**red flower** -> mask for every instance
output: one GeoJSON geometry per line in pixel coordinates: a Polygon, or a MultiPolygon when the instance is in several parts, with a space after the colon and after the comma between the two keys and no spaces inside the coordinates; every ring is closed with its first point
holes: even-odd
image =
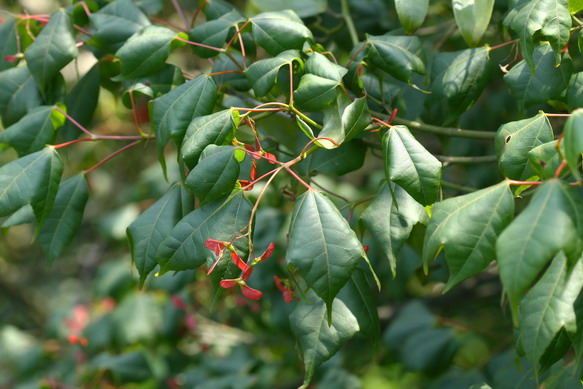
{"type": "Polygon", "coordinates": [[[231,253],[231,257],[233,261],[237,266],[240,270],[244,272],[248,270],[249,266],[242,260],[236,251],[232,251],[231,253]]]}
{"type": "Polygon", "coordinates": [[[229,243],[227,242],[219,241],[210,238],[206,240],[205,245],[208,249],[212,251],[220,258],[220,257],[222,253],[225,248],[229,243]]]}
{"type": "Polygon", "coordinates": [[[238,284],[237,280],[235,279],[225,279],[220,281],[220,286],[227,289],[233,287],[238,284]]]}
{"type": "Polygon", "coordinates": [[[289,284],[289,282],[283,280],[277,276],[274,276],[274,279],[276,286],[283,294],[284,301],[289,304],[293,299],[293,291],[289,284]]]}
{"type": "Polygon", "coordinates": [[[269,258],[272,254],[275,248],[275,244],[276,243],[272,242],[261,256],[259,259],[262,262],[269,258]]]}
{"type": "Polygon", "coordinates": [[[236,285],[240,285],[241,289],[244,296],[252,300],[257,300],[261,299],[262,295],[263,295],[261,291],[252,288],[248,286],[242,278],[236,279],[229,279],[221,280],[220,286],[224,288],[230,288],[236,285]]]}

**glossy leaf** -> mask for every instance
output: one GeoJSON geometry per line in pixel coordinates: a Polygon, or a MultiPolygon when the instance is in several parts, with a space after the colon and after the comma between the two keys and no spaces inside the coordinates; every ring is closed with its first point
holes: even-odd
{"type": "Polygon", "coordinates": [[[526,356],[533,365],[536,367],[555,337],[563,328],[572,333],[577,330],[574,304],[583,284],[583,271],[581,262],[577,261],[574,267],[570,268],[564,253],[560,252],[552,261],[549,267],[533,287],[526,295],[519,305],[518,315],[520,326],[520,343],[525,352],[526,356]]]}
{"type": "Polygon", "coordinates": [[[10,56],[14,56],[18,51],[17,30],[16,23],[16,19],[12,18],[8,18],[3,21],[0,25],[0,42],[2,42],[2,46],[0,46],[0,71],[11,68],[15,65],[15,63],[7,60],[6,57],[10,56]]]}
{"type": "Polygon", "coordinates": [[[580,179],[581,176],[579,164],[583,151],[583,109],[579,109],[572,112],[565,125],[563,132],[563,138],[562,142],[564,149],[564,157],[571,171],[575,178],[580,179]]]}
{"type": "Polygon", "coordinates": [[[496,150],[500,169],[505,176],[512,179],[521,180],[526,180],[534,175],[534,171],[531,166],[528,159],[528,153],[536,147],[544,143],[551,142],[554,138],[553,130],[549,121],[543,112],[539,112],[539,114],[531,118],[507,123],[503,125],[498,129],[495,140],[496,144],[496,150]]]}
{"type": "Polygon", "coordinates": [[[535,37],[549,42],[554,52],[554,61],[557,66],[561,63],[561,51],[568,42],[570,33],[571,22],[571,18],[568,7],[568,0],[520,0],[508,14],[503,23],[517,33],[520,39],[520,43],[522,55],[527,63],[531,73],[535,73],[535,68],[538,68],[536,56],[532,54],[535,50],[535,37]]]}
{"type": "Polygon", "coordinates": [[[561,163],[562,159],[557,150],[557,141],[553,141],[551,142],[545,143],[534,148],[528,152],[528,158],[532,169],[536,175],[542,178],[552,178],[561,163]]]}
{"type": "Polygon", "coordinates": [[[572,60],[565,54],[560,66],[556,67],[552,49],[549,44],[543,44],[534,50],[533,59],[535,69],[532,73],[524,59],[516,65],[504,76],[504,80],[510,89],[513,95],[516,99],[521,110],[536,104],[543,103],[551,99],[558,99],[568,85],[573,69],[572,60]]]}
{"type": "Polygon", "coordinates": [[[384,35],[382,36],[368,36],[369,50],[368,57],[371,63],[390,74],[390,75],[403,82],[410,83],[413,72],[424,75],[426,70],[423,60],[423,54],[421,42],[419,38],[415,36],[404,36],[384,35]]]}
{"type": "Polygon", "coordinates": [[[419,0],[414,2],[410,0],[395,0],[395,6],[399,20],[404,29],[407,34],[411,34],[422,25],[428,12],[429,0],[419,0]]]}
{"type": "Polygon", "coordinates": [[[217,95],[216,85],[210,77],[204,76],[200,76],[188,82],[153,100],[150,107],[152,127],[156,135],[156,140],[158,147],[158,153],[160,161],[165,171],[165,164],[163,154],[164,149],[171,137],[177,140],[181,140],[176,144],[180,145],[187,128],[194,117],[210,114],[213,110],[217,95]]]}
{"type": "Polygon", "coordinates": [[[496,257],[496,240],[511,221],[514,215],[514,201],[512,193],[507,182],[503,182],[497,185],[468,194],[451,198],[435,204],[432,208],[432,216],[427,227],[423,249],[423,258],[426,269],[428,261],[436,257],[439,252],[444,249],[450,275],[446,288],[448,290],[458,283],[484,270],[496,257]]]}
{"type": "Polygon", "coordinates": [[[275,56],[286,50],[294,49],[299,50],[307,39],[313,39],[311,31],[305,26],[300,18],[291,9],[277,12],[268,12],[262,13],[251,18],[251,22],[253,27],[253,36],[257,44],[266,50],[270,55],[275,56]]]}
{"type": "Polygon", "coordinates": [[[186,184],[199,199],[204,204],[218,199],[229,193],[234,189],[238,179],[240,170],[239,164],[245,157],[245,152],[232,146],[216,146],[211,144],[205,148],[200,157],[199,163],[191,170],[186,180],[186,184]]]}
{"type": "Polygon", "coordinates": [[[320,193],[310,190],[305,193],[297,199],[291,219],[289,231],[289,241],[286,258],[287,262],[296,268],[307,284],[327,305],[329,322],[331,317],[332,302],[340,290],[349,280],[353,270],[362,258],[366,255],[361,244],[347,222],[332,202],[320,193]]]}
{"type": "MultiPolygon", "coordinates": [[[[219,48],[219,49],[223,47],[229,37],[228,34],[231,29],[236,23],[244,21],[239,12],[235,11],[232,11],[216,19],[200,24],[191,29],[189,33],[189,40],[209,46],[219,48]]],[[[195,54],[203,58],[209,58],[218,55],[218,51],[197,46],[193,46],[193,50],[195,54]]]]}
{"type": "Polygon", "coordinates": [[[77,57],[78,53],[75,39],[72,33],[72,24],[65,10],[61,9],[52,13],[48,23],[25,52],[25,57],[30,70],[38,84],[44,87],[47,84],[56,76],[63,67],[77,57]]]}
{"type": "Polygon", "coordinates": [[[462,36],[468,45],[471,47],[477,46],[488,26],[492,13],[495,0],[453,0],[453,9],[456,22],[462,36]]]}
{"type": "Polygon", "coordinates": [[[158,200],[138,217],[127,229],[127,234],[133,262],[135,263],[139,274],[139,284],[141,288],[149,273],[157,266],[156,255],[158,249],[162,241],[169,235],[173,228],[183,216],[185,214],[191,211],[194,200],[182,185],[175,184],[158,200]]]}
{"type": "Polygon", "coordinates": [[[294,92],[294,101],[298,108],[308,111],[321,111],[327,107],[336,99],[339,82],[311,74],[304,74],[301,78],[297,88],[294,92]]]}
{"type": "Polygon", "coordinates": [[[89,190],[86,178],[84,174],[78,174],[62,182],[57,193],[53,207],[38,235],[38,240],[47,256],[49,267],[57,257],[59,257],[75,236],[81,224],[85,206],[87,202],[89,194],[89,190]]]}
{"type": "Polygon", "coordinates": [[[406,127],[402,126],[393,126],[387,131],[383,137],[383,148],[385,168],[385,174],[387,181],[394,182],[400,186],[422,205],[429,205],[435,202],[440,187],[441,175],[441,163],[414,138],[406,127]]]}
{"type": "MultiPolygon", "coordinates": [[[[238,192],[227,199],[222,199],[194,210],[179,221],[168,236],[163,240],[158,249],[156,257],[157,261],[160,265],[160,275],[170,271],[177,271],[197,268],[206,263],[207,256],[211,258],[214,254],[205,247],[206,240],[210,238],[221,241],[230,241],[237,236],[239,236],[241,231],[249,222],[252,205],[244,196],[242,192],[238,192]]],[[[246,257],[247,244],[240,239],[236,245],[242,258],[246,257]]]]}
{"type": "Polygon", "coordinates": [[[150,25],[145,27],[128,39],[116,53],[121,65],[121,74],[119,79],[130,79],[139,77],[150,74],[158,70],[166,61],[170,53],[172,41],[176,38],[176,33],[168,28],[150,25]]]}
{"type": "Polygon", "coordinates": [[[0,72],[0,115],[2,119],[2,123],[5,128],[19,121],[28,112],[42,104],[42,101],[38,87],[27,67],[17,67],[0,72]]]}
{"type": "MultiPolygon", "coordinates": [[[[290,316],[290,325],[302,351],[305,370],[304,384],[299,388],[306,389],[310,383],[317,367],[337,353],[341,345],[353,337],[359,330],[359,325],[357,320],[341,299],[334,299],[332,306],[332,325],[326,321],[327,309],[325,304],[313,297],[312,301],[300,301],[290,316]]],[[[307,296],[314,297],[313,293],[307,296]]]]}
{"type": "Polygon", "coordinates": [[[529,204],[501,234],[496,244],[496,251],[502,284],[511,304],[514,314],[520,298],[536,280],[541,272],[559,251],[563,251],[570,262],[574,262],[580,257],[583,246],[582,238],[583,234],[583,207],[576,191],[557,179],[552,179],[547,181],[537,189],[529,204]]]}
{"type": "Polygon", "coordinates": [[[396,256],[399,252],[402,246],[408,238],[414,226],[418,223],[425,223],[428,219],[427,213],[423,207],[409,195],[406,191],[396,184],[392,183],[390,189],[386,181],[371,203],[362,214],[362,219],[367,229],[378,243],[383,252],[388,259],[394,277],[397,271],[396,267],[397,261],[396,256]]]}
{"type": "Polygon", "coordinates": [[[92,25],[94,29],[90,38],[89,43],[109,52],[116,52],[131,36],[150,24],[150,22],[145,14],[130,0],[116,0],[111,2],[97,12],[92,13],[89,17],[92,25]]]}
{"type": "Polygon", "coordinates": [[[205,148],[211,144],[218,145],[222,145],[230,142],[233,138],[236,126],[236,121],[233,116],[233,111],[228,109],[209,115],[197,117],[189,124],[181,149],[181,154],[188,167],[192,169],[197,165],[200,156],[205,148]]]}
{"type": "Polygon", "coordinates": [[[342,79],[347,72],[347,69],[330,61],[327,57],[322,54],[318,53],[313,53],[308,59],[305,63],[305,72],[313,75],[340,83],[342,79]]]}
{"type": "Polygon", "coordinates": [[[569,10],[571,14],[574,14],[583,10],[583,0],[568,0],[569,10]]]}
{"type": "MultiPolygon", "coordinates": [[[[100,90],[100,73],[99,64],[95,64],[75,85],[71,91],[66,97],[65,102],[67,113],[80,124],[86,128],[90,126],[98,102],[100,90]]],[[[73,139],[81,132],[79,128],[69,120],[67,120],[60,132],[64,134],[64,139],[73,139]]]]}
{"type": "Polygon", "coordinates": [[[318,15],[326,11],[328,0],[295,0],[291,2],[287,0],[254,0],[254,4],[259,8],[261,12],[278,11],[284,9],[292,9],[299,17],[304,18],[318,15]]]}
{"type": "Polygon", "coordinates": [[[344,137],[343,142],[347,142],[359,135],[370,123],[371,117],[366,98],[356,98],[350,105],[348,105],[342,114],[341,120],[344,133],[344,137]]]}
{"type": "Polygon", "coordinates": [[[273,58],[269,58],[257,61],[250,65],[245,71],[245,75],[251,84],[256,96],[261,97],[266,96],[276,83],[278,73],[280,68],[286,65],[291,66],[295,63],[301,63],[301,62],[298,50],[287,50],[273,58]]]}
{"type": "Polygon", "coordinates": [[[310,155],[299,165],[300,171],[304,174],[309,175],[318,172],[327,174],[340,176],[361,168],[363,165],[368,148],[361,140],[355,140],[350,142],[345,142],[339,147],[331,150],[323,149],[319,149],[310,155]]]}
{"type": "Polygon", "coordinates": [[[56,106],[41,106],[32,110],[19,121],[0,133],[0,143],[6,143],[10,145],[18,152],[20,156],[26,155],[43,149],[46,145],[52,143],[55,133],[55,128],[52,120],[53,112],[56,106]]]}

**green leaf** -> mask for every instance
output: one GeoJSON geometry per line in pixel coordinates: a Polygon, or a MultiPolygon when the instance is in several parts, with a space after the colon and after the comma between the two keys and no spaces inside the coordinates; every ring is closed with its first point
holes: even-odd
{"type": "Polygon", "coordinates": [[[514,213],[514,201],[512,193],[507,182],[503,182],[497,185],[465,195],[452,198],[436,203],[432,208],[432,216],[427,227],[423,248],[423,260],[426,269],[428,261],[436,257],[440,250],[444,248],[450,276],[445,289],[449,290],[458,283],[482,271],[496,258],[496,241],[501,233],[512,220],[514,213]]]}
{"type": "Polygon", "coordinates": [[[347,283],[343,288],[338,295],[338,299],[343,302],[357,320],[359,328],[359,332],[369,338],[375,348],[378,344],[380,336],[380,322],[374,296],[369,283],[362,269],[356,268],[352,273],[351,277],[347,283]]]}
{"type": "Polygon", "coordinates": [[[453,6],[454,16],[458,27],[462,36],[467,44],[471,47],[477,46],[488,26],[492,13],[495,0],[453,0],[453,6]]]}
{"type": "Polygon", "coordinates": [[[191,169],[195,167],[199,161],[199,158],[205,148],[211,144],[218,145],[222,145],[228,143],[233,139],[235,131],[237,125],[231,109],[226,109],[210,115],[197,117],[189,124],[180,152],[187,166],[191,169]]]}
{"type": "Polygon", "coordinates": [[[404,36],[384,35],[382,36],[368,36],[367,40],[369,47],[368,58],[372,64],[380,68],[399,80],[410,84],[413,72],[424,75],[426,70],[423,60],[423,50],[421,42],[419,38],[415,36],[404,36]]]}
{"type": "Polygon", "coordinates": [[[0,46],[0,71],[14,67],[16,63],[7,60],[6,57],[16,55],[18,52],[17,29],[16,24],[16,19],[11,17],[5,20],[0,26],[0,42],[2,42],[2,46],[0,46]]]}
{"type": "MultiPolygon", "coordinates": [[[[240,73],[240,70],[234,62],[224,54],[220,54],[215,60],[212,69],[213,73],[236,71],[235,73],[215,74],[213,78],[217,85],[225,85],[233,88],[238,91],[246,92],[252,88],[245,73],[240,73]]],[[[245,63],[244,59],[241,54],[235,52],[231,54],[240,64],[245,63]]]]}
{"type": "Polygon", "coordinates": [[[402,349],[404,344],[407,339],[416,333],[420,333],[424,330],[433,328],[437,323],[437,319],[433,313],[419,300],[412,300],[400,309],[395,319],[392,320],[384,335],[384,341],[391,349],[402,349]]]}
{"type": "Polygon", "coordinates": [[[185,183],[200,200],[202,204],[219,199],[232,191],[235,187],[240,171],[240,163],[245,157],[245,152],[237,149],[232,146],[217,146],[211,144],[205,148],[200,157],[199,163],[195,166],[189,174],[185,183]]]}
{"type": "Polygon", "coordinates": [[[500,169],[505,176],[512,179],[521,180],[525,180],[533,176],[535,173],[530,164],[528,158],[528,153],[536,147],[545,143],[550,142],[554,139],[554,135],[553,130],[549,121],[542,110],[538,115],[527,119],[511,122],[504,124],[498,129],[495,140],[497,157],[500,169]]]}
{"type": "Polygon", "coordinates": [[[422,25],[428,12],[429,0],[419,0],[415,2],[408,0],[395,0],[395,6],[399,20],[404,29],[407,34],[411,34],[422,25]]]}
{"type": "Polygon", "coordinates": [[[387,131],[383,137],[383,148],[385,168],[385,174],[387,181],[394,182],[403,188],[417,201],[423,205],[429,205],[434,203],[439,190],[441,178],[441,163],[414,138],[405,126],[393,126],[387,131]]]}
{"type": "Polygon", "coordinates": [[[41,106],[32,110],[19,121],[0,133],[0,143],[5,143],[10,145],[22,156],[41,150],[48,144],[52,143],[55,133],[55,128],[51,119],[55,106],[41,106]]]}
{"type": "Polygon", "coordinates": [[[576,108],[583,108],[583,72],[578,72],[572,74],[567,90],[567,102],[570,110],[574,110],[576,108]]]}
{"type": "Polygon", "coordinates": [[[370,111],[365,97],[354,99],[351,104],[347,106],[342,114],[341,120],[344,133],[344,137],[343,142],[347,142],[359,135],[370,123],[371,119],[370,111]]]}
{"type": "Polygon", "coordinates": [[[343,80],[342,79],[347,72],[347,69],[330,61],[327,57],[319,53],[313,53],[308,59],[305,64],[305,72],[315,75],[322,78],[335,81],[339,83],[343,80]]]}
{"type": "Polygon", "coordinates": [[[366,255],[361,244],[347,222],[332,202],[320,193],[310,190],[305,193],[297,199],[291,219],[289,231],[289,241],[286,259],[288,263],[298,269],[299,273],[316,294],[324,300],[328,309],[329,323],[331,318],[332,302],[338,293],[350,278],[353,270],[366,255]]]}
{"type": "Polygon", "coordinates": [[[56,196],[63,168],[62,160],[54,148],[48,146],[42,150],[18,159],[0,167],[0,216],[7,216],[18,210],[26,204],[31,204],[34,210],[38,225],[41,226],[51,210],[56,196]]]}
{"type": "Polygon", "coordinates": [[[89,190],[86,178],[84,174],[78,174],[62,182],[60,186],[52,209],[40,231],[38,236],[38,240],[47,255],[49,267],[53,262],[59,256],[72,240],[77,232],[81,224],[84,210],[89,194],[89,190]]]}
{"type": "Polygon", "coordinates": [[[214,107],[217,96],[217,90],[216,85],[210,77],[202,75],[190,81],[153,100],[150,107],[152,128],[156,134],[156,140],[158,148],[159,159],[165,172],[165,162],[163,153],[165,147],[172,136],[175,140],[180,139],[179,146],[182,142],[182,138],[187,128],[194,117],[210,114],[214,107]]]}
{"type": "Polygon", "coordinates": [[[563,132],[563,139],[562,143],[564,148],[564,157],[572,173],[577,180],[579,180],[581,176],[579,165],[583,151],[583,109],[578,109],[572,112],[565,125],[563,132]]]}
{"type": "Polygon", "coordinates": [[[67,14],[63,8],[51,14],[49,21],[35,40],[25,51],[25,56],[27,64],[37,83],[43,87],[56,76],[63,67],[77,57],[78,53],[75,39],[72,33],[72,24],[67,14]]]}
{"type": "Polygon", "coordinates": [[[202,9],[207,19],[208,20],[212,20],[220,18],[223,15],[233,11],[239,12],[239,10],[232,4],[225,0],[208,0],[206,6],[202,9]]]}
{"type": "Polygon", "coordinates": [[[580,11],[583,10],[583,0],[568,0],[569,10],[571,14],[575,14],[580,11]]]}
{"type": "Polygon", "coordinates": [[[89,17],[93,28],[92,35],[88,43],[109,52],[116,52],[130,37],[150,24],[150,22],[145,14],[130,0],[116,0],[108,4],[97,12],[92,13],[89,17]]]}
{"type": "Polygon", "coordinates": [[[360,168],[363,166],[366,154],[368,149],[365,143],[359,140],[355,140],[350,142],[344,142],[340,147],[329,150],[325,149],[319,149],[307,157],[299,166],[301,172],[306,175],[310,175],[317,172],[338,176],[343,175],[360,168]]]}
{"type": "Polygon", "coordinates": [[[149,273],[155,268],[158,263],[156,260],[156,253],[161,243],[169,234],[185,213],[183,208],[192,209],[190,204],[194,204],[194,200],[181,184],[175,184],[158,200],[138,217],[127,229],[127,234],[133,262],[135,263],[139,274],[139,286],[142,287],[149,273]]]}
{"type": "MultiPolygon", "coordinates": [[[[229,36],[229,32],[234,25],[245,20],[238,11],[231,11],[217,19],[208,21],[197,26],[190,30],[189,35],[189,40],[209,46],[219,48],[223,48],[229,36]]],[[[218,51],[197,46],[193,46],[193,52],[197,55],[203,58],[209,58],[218,55],[218,51]]]]}
{"type": "Polygon", "coordinates": [[[302,49],[304,42],[309,39],[313,39],[311,31],[305,26],[300,18],[291,9],[277,12],[266,12],[255,16],[250,19],[253,27],[253,36],[257,44],[266,50],[270,55],[275,56],[286,50],[294,49],[298,50],[302,49]]]}
{"type": "Polygon", "coordinates": [[[31,224],[35,222],[35,218],[33,208],[28,204],[19,209],[19,210],[15,212],[3,222],[1,228],[7,228],[24,224],[31,224]]]}
{"type": "Polygon", "coordinates": [[[554,53],[554,61],[557,66],[561,63],[561,51],[568,42],[570,33],[571,22],[571,18],[568,7],[568,0],[521,0],[508,14],[503,23],[517,33],[520,40],[521,51],[524,58],[529,67],[531,73],[535,73],[537,67],[536,53],[533,57],[535,39],[549,41],[554,53]]]}
{"type": "Polygon", "coordinates": [[[42,104],[42,101],[38,87],[31,74],[28,68],[25,66],[10,69],[0,72],[0,114],[3,126],[7,127],[19,121],[28,112],[42,104]]]}
{"type": "Polygon", "coordinates": [[[563,252],[559,252],[552,261],[549,267],[520,303],[518,313],[520,336],[519,340],[528,360],[536,367],[555,337],[563,328],[569,332],[573,333],[577,330],[574,304],[583,284],[583,271],[581,261],[577,261],[574,268],[570,269],[568,261],[563,252]]]}
{"type": "Polygon", "coordinates": [[[245,70],[245,74],[252,86],[254,92],[257,97],[263,97],[272,89],[276,82],[278,73],[280,68],[285,65],[295,66],[293,65],[301,66],[301,62],[298,50],[287,50],[273,58],[269,58],[257,61],[252,64],[245,70]]]}
{"type": "Polygon", "coordinates": [[[298,86],[294,93],[294,104],[301,110],[317,112],[325,109],[337,98],[337,88],[340,84],[336,81],[310,74],[304,74],[301,78],[298,86]]]}
{"type": "Polygon", "coordinates": [[[429,97],[432,102],[436,100],[447,109],[443,116],[447,123],[454,122],[462,114],[471,107],[483,91],[491,77],[491,64],[489,58],[489,51],[487,47],[478,48],[446,53],[440,53],[434,58],[432,69],[433,78],[431,88],[432,93],[429,97]]]}
{"type": "Polygon", "coordinates": [[[130,93],[133,94],[134,99],[141,94],[150,98],[155,98],[169,92],[173,88],[184,83],[184,77],[180,68],[170,64],[165,64],[160,70],[153,74],[141,77],[136,79],[123,81],[122,84],[125,90],[122,96],[122,100],[125,106],[130,109],[132,108],[130,93]]]}
{"type": "Polygon", "coordinates": [[[563,251],[572,263],[580,257],[583,244],[582,240],[583,232],[583,205],[579,199],[576,190],[557,179],[552,179],[547,181],[537,189],[529,204],[502,233],[498,239],[496,246],[496,251],[502,284],[511,304],[512,309],[514,314],[520,298],[538,277],[541,272],[559,251],[563,251]]]}
{"type": "Polygon", "coordinates": [[[562,160],[561,156],[558,152],[557,147],[558,142],[556,140],[535,147],[528,152],[528,159],[532,169],[538,177],[546,179],[554,177],[556,171],[560,165],[562,160]]]}
{"type": "Polygon", "coordinates": [[[524,109],[533,105],[542,103],[552,99],[559,99],[568,85],[573,69],[572,61],[567,54],[564,55],[560,67],[555,66],[555,62],[550,44],[543,44],[534,50],[533,60],[535,68],[532,73],[527,66],[527,62],[523,60],[516,65],[504,76],[504,80],[510,89],[512,94],[518,102],[519,109],[523,111],[524,109]]]}
{"type": "Polygon", "coordinates": [[[403,364],[407,369],[415,371],[420,371],[430,375],[435,375],[444,371],[448,368],[456,353],[458,348],[454,335],[453,328],[428,328],[412,334],[404,343],[403,349],[401,353],[401,357],[403,364]]]}
{"type": "MultiPolygon", "coordinates": [[[[327,313],[326,305],[317,299],[312,298],[313,301],[300,301],[290,316],[290,325],[302,351],[305,370],[304,382],[301,388],[306,389],[310,383],[316,369],[324,362],[328,360],[339,351],[341,345],[353,337],[360,328],[357,320],[341,299],[335,299],[332,304],[332,324],[327,323],[326,319],[327,313]]],[[[307,297],[315,297],[312,293],[307,297]]]]}
{"type": "Polygon", "coordinates": [[[396,256],[399,252],[402,246],[408,238],[414,226],[418,223],[426,223],[428,216],[424,208],[416,201],[402,188],[394,183],[390,183],[391,187],[385,182],[375,197],[373,201],[362,214],[362,219],[367,229],[379,244],[383,252],[388,259],[394,277],[396,274],[396,256]]]}
{"type": "MultiPolygon", "coordinates": [[[[100,88],[100,75],[99,64],[97,63],[77,82],[71,92],[66,96],[65,103],[67,113],[81,125],[86,128],[90,125],[95,111],[97,107],[98,103],[100,88]]],[[[64,133],[64,138],[68,140],[76,138],[80,131],[76,125],[69,121],[67,121],[59,132],[64,133]]]]}
{"type": "Polygon", "coordinates": [[[279,11],[283,9],[292,9],[299,17],[304,18],[315,16],[324,12],[327,8],[328,0],[295,0],[291,2],[287,0],[254,0],[253,4],[259,8],[260,12],[264,12],[279,11]]]}
{"type": "MultiPolygon", "coordinates": [[[[241,230],[250,222],[252,204],[245,197],[241,191],[225,199],[219,200],[197,209],[187,215],[174,227],[169,236],[164,239],[158,249],[156,258],[160,266],[160,275],[170,271],[177,271],[197,268],[207,262],[207,257],[212,258],[214,254],[206,248],[205,243],[208,238],[223,241],[230,241],[241,234],[241,230]]],[[[242,258],[246,258],[248,247],[244,239],[234,244],[242,258]]]]}
{"type": "Polygon", "coordinates": [[[171,51],[171,44],[176,37],[176,33],[168,28],[150,25],[145,27],[128,39],[116,53],[121,65],[121,74],[117,79],[121,80],[137,78],[143,76],[148,75],[156,71],[162,67],[166,61],[171,51]]]}

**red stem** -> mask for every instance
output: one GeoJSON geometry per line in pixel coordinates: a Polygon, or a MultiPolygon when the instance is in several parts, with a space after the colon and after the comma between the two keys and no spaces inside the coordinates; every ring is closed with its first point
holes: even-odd
{"type": "Polygon", "coordinates": [[[177,13],[182,20],[184,24],[186,32],[190,27],[190,25],[189,21],[180,5],[177,0],[171,0],[172,3],[177,13]]]}
{"type": "Polygon", "coordinates": [[[136,141],[131,143],[112,153],[90,168],[84,171],[84,174],[88,174],[90,173],[108,161],[126,150],[135,146],[141,142],[141,139],[140,141],[136,141]]]}
{"type": "Polygon", "coordinates": [[[297,180],[309,190],[314,190],[314,188],[313,188],[298,176],[292,169],[287,166],[284,165],[285,169],[289,173],[297,180]]]}
{"type": "Polygon", "coordinates": [[[207,3],[207,0],[204,0],[200,5],[194,14],[191,20],[190,24],[190,28],[194,27],[195,21],[198,16],[202,10],[203,10],[207,3]]]}
{"type": "Polygon", "coordinates": [[[210,73],[206,74],[209,76],[213,76],[226,74],[237,73],[243,73],[243,71],[239,70],[226,70],[228,71],[223,71],[210,73]]]}
{"type": "Polygon", "coordinates": [[[541,181],[526,181],[512,180],[508,180],[509,184],[512,185],[540,185],[544,183],[541,181]]]}
{"type": "Polygon", "coordinates": [[[215,51],[219,52],[223,52],[225,51],[221,48],[214,47],[199,43],[190,41],[179,37],[175,37],[174,39],[184,42],[188,44],[204,48],[215,51]]]}
{"type": "Polygon", "coordinates": [[[186,32],[188,31],[186,30],[185,30],[181,27],[171,22],[164,19],[159,18],[154,16],[150,16],[150,20],[156,22],[160,23],[165,24],[179,31],[186,32]]]}
{"type": "Polygon", "coordinates": [[[92,137],[96,136],[95,135],[80,124],[63,110],[60,107],[56,106],[55,105],[55,109],[61,113],[70,121],[83,132],[88,135],[92,137]]]}
{"type": "Polygon", "coordinates": [[[71,141],[55,145],[53,145],[53,148],[56,149],[62,148],[74,144],[87,141],[94,141],[97,139],[93,138],[81,138],[83,139],[78,139],[71,141]]]}
{"type": "Polygon", "coordinates": [[[250,182],[241,189],[244,190],[253,186],[258,182],[273,174],[277,171],[281,169],[282,168],[278,168],[274,169],[250,182]]]}
{"type": "Polygon", "coordinates": [[[551,113],[545,113],[543,114],[547,117],[569,117],[572,115],[570,114],[551,113]]]}
{"type": "Polygon", "coordinates": [[[345,66],[347,68],[349,67],[354,60],[364,49],[368,44],[369,43],[364,43],[361,48],[352,56],[345,66]]]}
{"type": "Polygon", "coordinates": [[[556,170],[554,174],[554,177],[557,178],[559,177],[563,169],[567,166],[567,162],[564,160],[563,160],[556,170]]]}
{"type": "Polygon", "coordinates": [[[502,43],[501,44],[490,47],[489,51],[494,50],[495,50],[499,48],[505,47],[505,46],[513,44],[518,42],[518,39],[515,39],[510,41],[502,43]]]}
{"type": "Polygon", "coordinates": [[[132,108],[132,115],[136,126],[140,135],[144,135],[144,134],[139,123],[133,94],[133,90],[130,90],[129,93],[130,100],[132,108]]]}

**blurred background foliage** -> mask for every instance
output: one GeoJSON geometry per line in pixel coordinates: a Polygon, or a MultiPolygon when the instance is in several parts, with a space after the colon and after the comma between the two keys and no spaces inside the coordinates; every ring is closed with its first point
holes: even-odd
{"type": "MultiPolygon", "coordinates": [[[[264,291],[264,299],[254,303],[230,291],[213,305],[203,270],[150,278],[142,291],[137,288],[137,274],[131,262],[124,229],[170,186],[164,179],[152,143],[143,148],[130,149],[89,176],[91,192],[83,223],[73,243],[49,270],[38,244],[31,245],[34,229],[30,223],[0,230],[0,388],[202,388],[207,389],[294,388],[302,383],[303,369],[288,322],[293,303],[286,304],[270,277],[283,269],[286,217],[294,205],[284,190],[294,184],[285,177],[276,185],[281,191],[269,191],[257,217],[256,246],[262,248],[274,240],[279,250],[253,274],[252,285],[264,291]]],[[[480,274],[443,295],[442,290],[448,274],[440,256],[426,277],[419,266],[423,231],[415,230],[398,257],[397,276],[393,278],[384,255],[369,236],[364,238],[383,287],[376,295],[383,332],[382,342],[376,350],[359,335],[318,371],[313,388],[462,388],[490,386],[497,389],[539,387],[528,364],[514,355],[511,318],[500,309],[501,288],[495,268],[480,274]]],[[[340,14],[340,0],[252,0],[234,2],[248,14],[292,7],[315,34],[316,40],[331,50],[342,63],[347,62],[352,45],[340,14]]],[[[500,124],[520,118],[516,103],[503,83],[499,66],[516,61],[516,50],[512,46],[491,52],[493,79],[474,107],[460,117],[460,127],[494,132],[500,124]]],[[[417,34],[422,37],[428,57],[438,51],[456,51],[466,47],[453,19],[451,0],[431,0],[428,18],[417,34]]],[[[361,168],[339,178],[320,173],[313,182],[353,201],[374,194],[383,175],[381,158],[368,152],[361,168]]],[[[360,37],[401,30],[392,0],[349,0],[349,6],[360,37]]],[[[501,180],[496,164],[448,165],[444,170],[444,196],[462,194],[469,188],[481,188],[501,180]]],[[[102,134],[135,132],[130,111],[123,103],[119,92],[102,89],[92,127],[102,134]]],[[[375,89],[396,107],[403,118],[416,119],[422,114],[425,94],[388,79],[382,89],[371,82],[369,92],[375,89]]],[[[474,156],[494,154],[493,142],[420,135],[420,140],[436,154],[474,156]]],[[[63,150],[67,168],[74,172],[88,168],[115,149],[108,142],[87,142],[63,150]]],[[[0,8],[14,12],[47,13],[70,2],[51,0],[3,0],[0,8]]],[[[538,379],[548,388],[581,387],[561,360],[538,379]]],[[[168,60],[191,75],[211,71],[211,63],[178,49],[168,60]]],[[[508,1],[498,0],[484,42],[501,43],[511,39],[501,25],[508,1]]],[[[260,122],[261,130],[279,140],[298,132],[287,119],[274,116],[260,122]]],[[[180,23],[169,0],[138,0],[134,1],[164,19],[180,23]]],[[[88,51],[65,70],[65,78],[71,85],[96,62],[88,51]]],[[[190,16],[198,6],[196,1],[179,1],[190,16]]],[[[356,230],[363,207],[355,206],[351,221],[356,230]]],[[[0,153],[0,165],[17,157],[11,150],[0,153]]],[[[581,54],[574,54],[574,62],[581,63],[581,54]]],[[[304,145],[305,139],[289,140],[304,145]]],[[[423,87],[423,77],[414,82],[423,87]]]]}

